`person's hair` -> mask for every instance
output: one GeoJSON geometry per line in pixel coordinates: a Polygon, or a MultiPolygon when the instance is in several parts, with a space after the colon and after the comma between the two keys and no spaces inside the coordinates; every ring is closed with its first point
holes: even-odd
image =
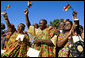
{"type": "Polygon", "coordinates": [[[36,23],[34,23],[33,26],[36,25],[37,25],[37,28],[39,28],[39,25],[36,23]]]}
{"type": "Polygon", "coordinates": [[[35,23],[37,26],[38,26],[37,22],[36,24],[35,22],[33,25],[33,27],[35,23]]]}
{"type": "Polygon", "coordinates": [[[81,25],[79,25],[79,29],[80,27],[83,31],[83,26],[81,25]]]}
{"type": "Polygon", "coordinates": [[[18,24],[21,25],[23,27],[23,31],[25,29],[25,25],[22,23],[18,24]]]}
{"type": "Polygon", "coordinates": [[[5,29],[5,24],[3,23],[1,23],[2,27],[2,29],[5,29]]]}
{"type": "Polygon", "coordinates": [[[68,19],[66,19],[66,21],[71,21],[68,19]]]}
{"type": "Polygon", "coordinates": [[[39,20],[42,21],[46,22],[44,23],[47,24],[47,20],[43,19],[39,20]]]}
{"type": "Polygon", "coordinates": [[[72,27],[73,22],[72,24],[72,21],[68,20],[65,22],[70,22],[70,23],[72,27]]]}

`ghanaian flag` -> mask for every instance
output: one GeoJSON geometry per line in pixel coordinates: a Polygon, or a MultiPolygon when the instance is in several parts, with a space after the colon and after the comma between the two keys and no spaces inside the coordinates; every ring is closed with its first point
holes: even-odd
{"type": "Polygon", "coordinates": [[[11,6],[9,5],[5,8],[7,9],[11,6]]]}
{"type": "Polygon", "coordinates": [[[70,4],[69,4],[65,7],[64,8],[65,12],[66,11],[71,8],[70,4]]]}
{"type": "Polygon", "coordinates": [[[28,2],[28,6],[29,8],[33,5],[32,4],[29,0],[28,2]]]}

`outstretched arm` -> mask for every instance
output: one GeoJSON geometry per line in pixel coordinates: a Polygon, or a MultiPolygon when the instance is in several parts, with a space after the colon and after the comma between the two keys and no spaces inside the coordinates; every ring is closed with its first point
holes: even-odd
{"type": "Polygon", "coordinates": [[[30,24],[31,25],[29,20],[28,13],[28,9],[26,8],[24,12],[25,16],[26,22],[27,27],[29,28],[30,24]]]}
{"type": "Polygon", "coordinates": [[[3,16],[4,18],[8,28],[8,31],[14,33],[16,30],[14,26],[14,25],[11,24],[9,20],[6,12],[4,11],[2,12],[4,13],[3,16]]]}
{"type": "Polygon", "coordinates": [[[4,11],[3,10],[4,14],[3,16],[7,25],[7,27],[10,27],[11,25],[8,19],[7,13],[4,11]]]}

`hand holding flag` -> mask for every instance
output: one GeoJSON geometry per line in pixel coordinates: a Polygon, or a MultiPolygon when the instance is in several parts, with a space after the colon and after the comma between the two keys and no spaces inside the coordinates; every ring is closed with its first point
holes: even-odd
{"type": "Polygon", "coordinates": [[[77,13],[74,9],[73,14],[74,19],[76,19],[77,13]]]}
{"type": "Polygon", "coordinates": [[[4,11],[0,14],[3,15],[8,14],[4,11]]]}
{"type": "Polygon", "coordinates": [[[5,20],[8,19],[7,13],[4,11],[1,13],[1,16],[2,14],[5,20]]]}
{"type": "Polygon", "coordinates": [[[24,11],[24,14],[27,15],[28,14],[28,10],[27,7],[24,11]]]}
{"type": "Polygon", "coordinates": [[[77,15],[77,13],[74,9],[73,14],[73,16],[77,15]]]}

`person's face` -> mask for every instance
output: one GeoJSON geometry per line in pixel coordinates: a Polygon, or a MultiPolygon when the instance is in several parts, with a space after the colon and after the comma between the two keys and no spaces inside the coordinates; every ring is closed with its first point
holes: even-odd
{"type": "Polygon", "coordinates": [[[59,30],[63,30],[64,28],[64,23],[62,21],[59,26],[59,30]]]}
{"type": "Polygon", "coordinates": [[[79,29],[81,32],[82,33],[83,32],[82,28],[79,27],[79,29]]]}
{"type": "Polygon", "coordinates": [[[45,29],[46,28],[46,24],[45,21],[41,20],[39,23],[39,26],[41,30],[45,29]]]}
{"type": "Polygon", "coordinates": [[[65,22],[64,30],[65,29],[66,30],[70,30],[72,26],[71,27],[71,23],[67,21],[68,22],[65,22]]]}
{"type": "Polygon", "coordinates": [[[23,32],[24,30],[24,28],[20,25],[18,25],[17,30],[19,33],[23,32]]]}

